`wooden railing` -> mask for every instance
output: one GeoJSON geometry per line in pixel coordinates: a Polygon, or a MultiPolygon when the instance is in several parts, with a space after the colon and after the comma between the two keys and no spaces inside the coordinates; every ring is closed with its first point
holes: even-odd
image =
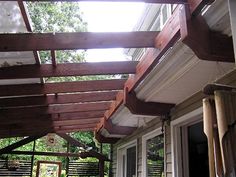
{"type": "Polygon", "coordinates": [[[0,176],[22,176],[26,177],[27,176],[31,176],[31,162],[29,161],[14,161],[0,160],[0,176]]]}
{"type": "Polygon", "coordinates": [[[95,177],[99,176],[99,163],[97,162],[75,162],[72,161],[70,162],[69,163],[68,175],[66,176],[71,176],[88,177],[95,177]]]}

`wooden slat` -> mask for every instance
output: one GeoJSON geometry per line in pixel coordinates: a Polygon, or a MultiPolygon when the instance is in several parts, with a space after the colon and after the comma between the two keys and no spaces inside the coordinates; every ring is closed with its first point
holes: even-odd
{"type": "MultiPolygon", "coordinates": [[[[187,2],[187,0],[94,0],[92,1],[107,2],[141,2],[152,3],[169,4],[186,4],[187,2]]],[[[23,0],[26,1],[30,1],[35,2],[33,1],[40,2],[45,2],[47,1],[54,2],[60,1],[64,2],[62,1],[71,2],[81,2],[85,1],[86,3],[86,1],[90,2],[92,0],[23,0]]],[[[1,1],[14,1],[12,0],[0,0],[1,1]]]]}
{"type": "Polygon", "coordinates": [[[106,91],[104,92],[94,92],[71,94],[57,94],[57,96],[53,95],[35,96],[24,97],[4,98],[0,99],[0,107],[4,108],[5,107],[10,107],[29,106],[36,106],[41,105],[58,104],[75,103],[92,102],[103,101],[107,101],[114,100],[116,95],[117,91],[106,91]]]}
{"type": "Polygon", "coordinates": [[[19,116],[9,115],[4,116],[2,115],[0,116],[1,122],[0,120],[0,125],[5,125],[10,124],[8,123],[15,124],[25,122],[33,122],[37,120],[37,121],[46,122],[69,120],[81,120],[93,118],[100,118],[104,115],[104,111],[103,110],[101,111],[89,111],[79,112],[65,113],[55,114],[49,115],[51,114],[35,115],[30,115],[24,114],[19,116]]]}
{"type": "Polygon", "coordinates": [[[83,92],[96,91],[117,90],[119,90],[123,88],[125,80],[123,79],[114,79],[112,80],[105,80],[85,81],[69,82],[55,83],[37,84],[33,84],[13,85],[6,85],[0,86],[0,96],[10,96],[29,95],[39,95],[43,94],[62,93],[83,92]]]}
{"type": "Polygon", "coordinates": [[[57,127],[58,126],[69,126],[81,124],[96,124],[100,121],[100,117],[98,118],[83,119],[79,120],[67,120],[55,121],[54,120],[53,125],[57,127]]]}
{"type": "Polygon", "coordinates": [[[109,108],[110,104],[110,102],[99,102],[95,103],[86,103],[76,104],[58,105],[53,105],[38,107],[31,107],[15,108],[11,108],[1,109],[0,111],[0,115],[3,116],[16,116],[31,115],[50,114],[63,113],[74,112],[93,111],[97,111],[106,110],[109,108]]]}
{"type": "Polygon", "coordinates": [[[55,67],[56,67],[57,63],[56,58],[56,51],[55,50],[51,50],[51,54],[52,66],[55,67]]]}
{"type": "Polygon", "coordinates": [[[118,47],[127,48],[132,48],[155,47],[155,38],[159,32],[153,32],[147,31],[149,32],[128,32],[114,33],[116,32],[108,33],[96,33],[86,32],[64,33],[32,33],[10,34],[0,34],[0,51],[6,52],[9,51],[23,51],[44,50],[61,50],[84,49],[107,48],[120,48],[118,47]]]}
{"type": "Polygon", "coordinates": [[[51,77],[59,77],[74,76],[97,75],[103,75],[126,74],[134,74],[136,70],[137,61],[119,61],[115,62],[109,62],[87,63],[71,63],[61,64],[53,65],[49,64],[35,65],[28,65],[20,66],[4,67],[0,68],[0,79],[15,79],[28,78],[51,77]]]}
{"type": "Polygon", "coordinates": [[[71,120],[82,119],[86,119],[93,118],[102,117],[102,116],[104,113],[104,111],[85,111],[81,112],[77,112],[69,113],[53,114],[52,116],[52,118],[54,121],[67,120],[71,120]]]}

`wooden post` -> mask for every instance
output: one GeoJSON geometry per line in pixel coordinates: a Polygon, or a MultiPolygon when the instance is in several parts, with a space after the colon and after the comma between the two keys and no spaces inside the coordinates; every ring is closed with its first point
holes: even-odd
{"type": "MultiPolygon", "coordinates": [[[[68,177],[69,167],[69,157],[67,155],[66,160],[66,174],[68,177]]],[[[69,153],[69,150],[70,146],[69,142],[67,142],[67,153],[69,153]]]]}
{"type": "MultiPolygon", "coordinates": [[[[34,153],[31,157],[31,175],[30,176],[32,177],[34,164],[34,153]]],[[[33,146],[33,152],[35,152],[35,148],[36,142],[34,139],[33,146]]]]}
{"type": "Polygon", "coordinates": [[[112,177],[113,176],[112,172],[113,158],[113,144],[110,144],[110,158],[109,171],[109,177],[112,177]]]}
{"type": "Polygon", "coordinates": [[[102,155],[103,151],[103,143],[100,143],[100,152],[102,155]]]}
{"type": "Polygon", "coordinates": [[[104,177],[104,160],[103,159],[99,159],[99,177],[104,177]]]}
{"type": "Polygon", "coordinates": [[[235,31],[236,27],[236,1],[234,0],[228,0],[229,13],[230,15],[231,28],[233,40],[234,50],[234,54],[236,60],[236,29],[235,31]]]}

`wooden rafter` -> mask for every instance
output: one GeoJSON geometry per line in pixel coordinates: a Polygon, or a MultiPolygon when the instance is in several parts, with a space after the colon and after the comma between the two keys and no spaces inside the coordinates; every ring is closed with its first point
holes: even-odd
{"type": "Polygon", "coordinates": [[[32,33],[10,34],[0,34],[0,51],[4,52],[9,51],[23,51],[44,50],[63,50],[82,49],[105,48],[116,48],[120,47],[127,48],[153,47],[155,42],[154,42],[156,35],[157,37],[158,32],[153,32],[149,31],[147,32],[138,32],[104,33],[79,32],[71,33],[32,33]]]}
{"type": "Polygon", "coordinates": [[[50,114],[66,113],[73,112],[94,111],[107,110],[110,106],[110,102],[97,102],[95,103],[84,103],[72,104],[56,105],[42,106],[36,107],[10,108],[1,109],[0,112],[1,116],[11,116],[30,115],[50,114]]]}
{"type": "Polygon", "coordinates": [[[181,28],[181,38],[183,42],[184,43],[193,50],[196,55],[197,55],[199,59],[203,60],[212,61],[231,62],[235,62],[234,56],[233,45],[232,37],[230,37],[219,32],[213,31],[210,29],[204,18],[200,15],[194,18],[191,18],[188,6],[184,6],[186,7],[181,10],[180,24],[181,28]],[[201,28],[198,27],[201,26],[201,28]]]}
{"type": "Polygon", "coordinates": [[[123,88],[125,81],[125,79],[113,79],[111,80],[104,80],[84,81],[69,82],[55,83],[36,84],[32,84],[12,85],[4,85],[0,86],[0,96],[15,96],[34,95],[50,94],[57,93],[66,93],[79,92],[100,91],[115,90],[119,90],[123,88]]]}
{"type": "MultiPolygon", "coordinates": [[[[51,50],[51,54],[52,66],[55,67],[56,67],[57,63],[56,58],[56,51],[55,50],[51,50]]],[[[42,66],[41,64],[40,68],[42,66]]],[[[43,76],[42,75],[42,77],[43,77],[43,76]]]]}
{"type": "Polygon", "coordinates": [[[26,97],[3,98],[0,99],[0,107],[2,108],[11,107],[36,106],[40,106],[38,105],[44,106],[52,104],[59,104],[78,103],[91,102],[106,101],[110,101],[115,99],[115,94],[116,96],[117,91],[106,91],[102,92],[87,92],[83,93],[67,94],[58,94],[57,96],[53,95],[30,96],[26,97]]]}
{"type": "MultiPolygon", "coordinates": [[[[186,4],[187,2],[187,0],[94,0],[92,1],[106,2],[141,2],[152,3],[169,4],[186,4]]],[[[44,2],[48,1],[53,2],[59,1],[74,2],[86,1],[90,1],[92,0],[23,0],[25,1],[40,2],[44,2]]],[[[6,0],[8,1],[12,1],[13,0],[6,0]]],[[[2,0],[0,0],[0,1],[4,1],[2,0]]],[[[7,1],[5,0],[3,0],[5,1],[7,1]]]]}
{"type": "Polygon", "coordinates": [[[129,109],[132,114],[145,115],[156,116],[167,115],[174,106],[174,104],[161,103],[155,102],[146,102],[141,100],[137,98],[135,93],[134,91],[128,92],[128,89],[126,89],[125,94],[124,101],[124,105],[129,109]]]}
{"type": "Polygon", "coordinates": [[[8,146],[1,149],[0,150],[0,154],[3,154],[8,153],[15,149],[31,142],[40,138],[44,136],[45,134],[37,136],[30,136],[19,141],[8,146]]]}
{"type": "Polygon", "coordinates": [[[95,137],[98,141],[98,142],[103,143],[108,143],[113,144],[120,140],[120,138],[114,138],[104,137],[103,134],[102,136],[100,132],[95,131],[94,135],[95,137]]]}
{"type": "Polygon", "coordinates": [[[115,125],[110,121],[112,120],[106,120],[108,119],[104,118],[103,123],[103,128],[107,130],[110,134],[123,135],[128,135],[132,133],[137,129],[136,127],[132,127],[124,126],[115,125]]]}
{"type": "MultiPolygon", "coordinates": [[[[84,147],[82,148],[87,149],[88,146],[82,143],[77,140],[66,134],[60,133],[56,134],[58,135],[67,141],[72,145],[79,147],[84,147]]],[[[108,158],[101,154],[93,150],[91,150],[90,149],[89,154],[99,159],[100,160],[109,160],[108,158]]]]}
{"type": "Polygon", "coordinates": [[[28,78],[51,77],[61,77],[74,76],[97,75],[103,75],[126,74],[134,74],[136,70],[137,61],[119,61],[117,62],[110,62],[88,63],[75,63],[57,64],[50,65],[52,64],[30,65],[6,67],[4,67],[0,68],[0,79],[15,79],[28,78]]]}

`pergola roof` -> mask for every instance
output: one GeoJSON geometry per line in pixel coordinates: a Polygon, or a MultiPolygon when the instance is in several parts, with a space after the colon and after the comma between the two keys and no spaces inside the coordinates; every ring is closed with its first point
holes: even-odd
{"type": "MultiPolygon", "coordinates": [[[[105,127],[109,131],[115,134],[128,134],[136,129],[132,127],[118,126],[114,126],[109,119],[118,109],[123,103],[132,113],[143,115],[167,115],[174,104],[147,102],[138,99],[135,94],[134,90],[154,67],[166,52],[181,36],[180,30],[185,29],[184,20],[179,20],[179,6],[161,32],[152,32],[148,31],[138,32],[116,33],[90,33],[86,32],[74,33],[46,33],[41,34],[33,33],[22,1],[18,1],[19,6],[24,20],[26,31],[23,33],[0,34],[0,52],[16,52],[31,51],[35,59],[35,64],[23,64],[19,66],[0,67],[0,117],[1,121],[0,126],[0,137],[26,136],[52,132],[63,133],[92,130],[96,132],[96,136],[100,141],[113,143],[114,139],[104,138],[99,133],[101,129],[105,127]],[[115,48],[113,47],[134,48],[156,48],[160,50],[149,49],[144,57],[140,62],[132,61],[112,62],[90,63],[75,63],[57,64],[56,60],[55,51],[60,50],[102,48],[115,48]],[[131,74],[128,80],[124,79],[98,80],[69,82],[51,83],[43,83],[41,78],[50,77],[84,76],[93,75],[112,75],[114,74],[131,74]],[[37,52],[41,50],[51,50],[52,64],[40,64],[37,52]],[[21,81],[33,79],[32,83],[25,84],[21,81]],[[6,84],[9,80],[12,84],[6,84]]],[[[202,8],[207,2],[203,0],[146,0],[147,3],[165,3],[184,4],[188,3],[190,6],[190,13],[195,15],[199,13],[202,8]]],[[[230,54],[226,60],[231,61],[230,54]]],[[[224,58],[220,56],[219,59],[224,58]]]]}

